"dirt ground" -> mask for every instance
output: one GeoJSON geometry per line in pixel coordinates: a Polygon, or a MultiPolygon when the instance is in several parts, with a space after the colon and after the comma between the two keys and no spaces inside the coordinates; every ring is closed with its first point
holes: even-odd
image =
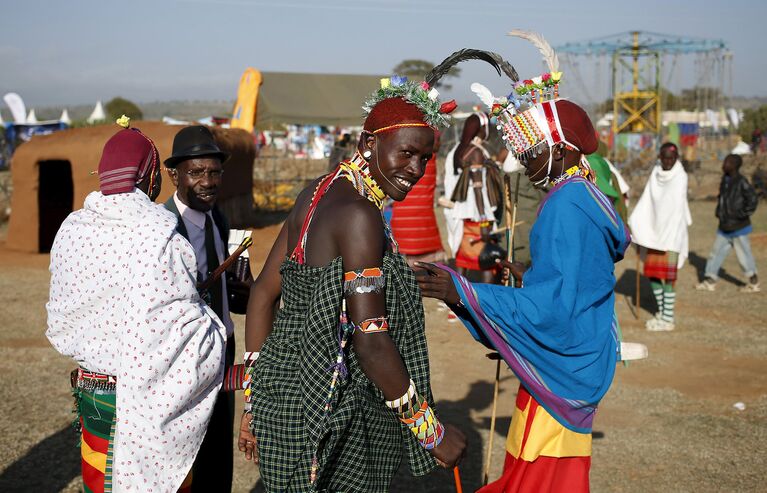
{"type": "MultiPolygon", "coordinates": [[[[767,335],[765,324],[766,293],[742,294],[736,290],[744,280],[733,253],[724,264],[725,274],[715,293],[698,293],[694,289],[715,235],[714,201],[691,201],[694,223],[690,230],[690,262],[679,272],[676,331],[668,333],[648,333],[643,324],[655,309],[648,283],[643,279],[639,318],[633,316],[636,259],[633,252],[616,266],[617,288],[616,307],[626,340],[645,343],[650,349],[650,359],[617,367],[615,382],[601,405],[595,425],[591,479],[594,492],[729,492],[766,491],[767,467],[767,335]],[[739,401],[746,405],[743,411],[732,406],[739,401]]],[[[68,389],[68,372],[75,365],[55,352],[45,338],[45,304],[48,292],[48,256],[13,253],[4,248],[5,230],[0,228],[0,375],[0,491],[81,492],[77,438],[70,427],[72,402],[68,389]]],[[[464,491],[474,491],[480,484],[489,431],[495,363],[485,358],[487,350],[475,343],[459,323],[449,324],[435,302],[425,301],[434,393],[442,419],[461,428],[468,435],[470,451],[461,468],[464,491]]],[[[518,382],[506,368],[501,373],[501,390],[489,477],[499,477],[502,467],[505,439],[518,382]]],[[[412,479],[403,465],[391,491],[455,492],[452,474],[441,470],[425,478],[412,479]]],[[[758,265],[767,273],[767,207],[763,203],[755,215],[752,242],[758,265]]],[[[235,492],[262,492],[256,468],[235,454],[235,492]]],[[[256,273],[277,232],[277,225],[256,231],[256,273]]],[[[236,317],[237,337],[241,346],[244,317],[236,317]]]]}

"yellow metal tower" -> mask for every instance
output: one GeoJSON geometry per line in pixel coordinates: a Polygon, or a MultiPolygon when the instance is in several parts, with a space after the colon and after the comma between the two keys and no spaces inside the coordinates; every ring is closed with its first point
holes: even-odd
{"type": "Polygon", "coordinates": [[[617,49],[613,52],[612,69],[613,109],[613,118],[612,129],[614,135],[626,132],[633,132],[652,133],[660,136],[661,128],[661,63],[660,52],[640,45],[638,30],[632,33],[632,43],[630,47],[617,49]]]}

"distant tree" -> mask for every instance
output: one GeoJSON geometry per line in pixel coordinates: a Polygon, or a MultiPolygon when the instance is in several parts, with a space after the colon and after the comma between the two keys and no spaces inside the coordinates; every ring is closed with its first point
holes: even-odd
{"type": "Polygon", "coordinates": [[[123,115],[129,116],[132,120],[139,120],[143,118],[143,113],[135,103],[121,97],[116,97],[105,104],[105,109],[109,121],[113,121],[123,115]]]}
{"type": "Polygon", "coordinates": [[[767,105],[763,105],[759,107],[744,110],[743,120],[739,123],[738,132],[744,142],[751,143],[752,135],[755,129],[760,129],[764,135],[767,128],[767,105]]]}
{"type": "MultiPolygon", "coordinates": [[[[393,68],[393,73],[397,75],[406,76],[411,80],[417,81],[424,80],[425,76],[434,68],[434,64],[425,60],[413,59],[408,59],[401,62],[393,68]]],[[[436,87],[442,87],[446,89],[451,89],[450,85],[443,82],[446,77],[458,77],[460,74],[460,68],[455,66],[450,68],[448,72],[442,80],[436,84],[436,87]]]]}

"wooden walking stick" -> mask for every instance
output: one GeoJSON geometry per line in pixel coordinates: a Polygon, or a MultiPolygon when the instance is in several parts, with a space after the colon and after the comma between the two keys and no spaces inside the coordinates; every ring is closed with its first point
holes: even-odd
{"type": "Polygon", "coordinates": [[[253,244],[251,237],[245,237],[236,250],[215,269],[208,278],[198,284],[197,289],[201,293],[210,288],[213,284],[237,259],[246,249],[253,244]]]}
{"type": "MultiPolygon", "coordinates": [[[[511,189],[510,178],[508,174],[504,176],[505,219],[506,225],[507,255],[507,261],[513,261],[513,249],[514,232],[516,224],[517,206],[519,191],[520,176],[517,172],[513,204],[511,198],[511,189]]],[[[489,478],[489,470],[491,462],[497,410],[497,404],[499,392],[501,361],[501,356],[496,352],[486,354],[489,359],[496,359],[496,371],[494,385],[493,401],[491,415],[490,433],[483,476],[483,485],[487,485],[489,478]]],[[[514,283],[510,283],[511,272],[509,278],[505,280],[504,285],[514,287],[514,283]]]]}

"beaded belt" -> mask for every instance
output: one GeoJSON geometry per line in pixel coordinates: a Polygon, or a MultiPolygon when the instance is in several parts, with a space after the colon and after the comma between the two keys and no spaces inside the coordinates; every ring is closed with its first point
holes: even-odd
{"type": "Polygon", "coordinates": [[[101,391],[114,392],[116,391],[116,377],[114,376],[88,371],[81,368],[77,368],[70,373],[71,387],[86,391],[92,391],[97,390],[101,391]]]}

